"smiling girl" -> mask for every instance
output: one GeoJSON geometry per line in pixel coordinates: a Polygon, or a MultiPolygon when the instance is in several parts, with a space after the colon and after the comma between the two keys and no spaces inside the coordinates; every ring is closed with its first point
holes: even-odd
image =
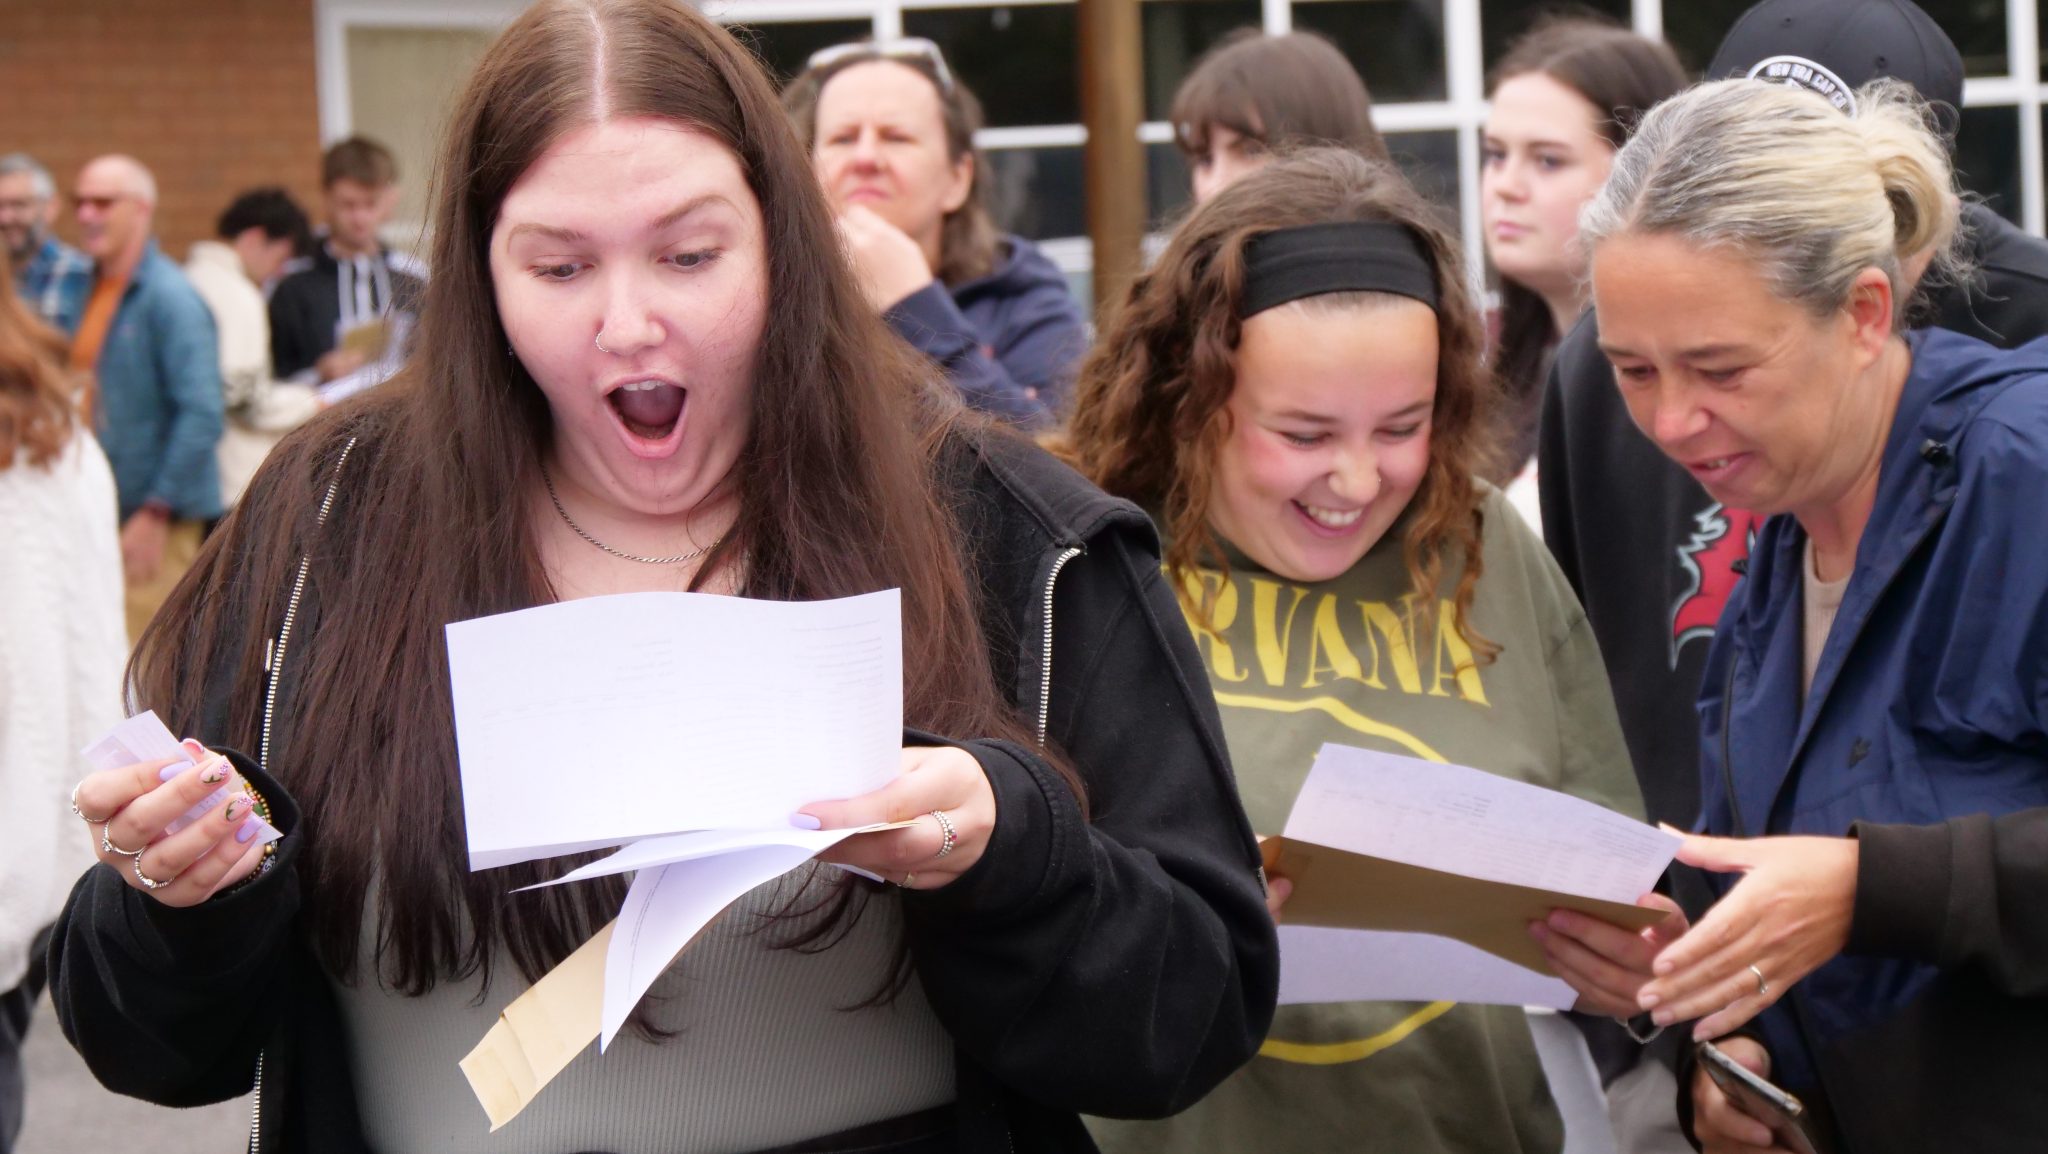
{"type": "MultiPolygon", "coordinates": [[[[1467,765],[1564,791],[1634,814],[1641,807],[1588,623],[1545,550],[1496,490],[1474,477],[1487,461],[1481,331],[1453,240],[1396,170],[1338,149],[1312,149],[1246,176],[1191,215],[1132,293],[1083,371],[1065,451],[1099,484],[1152,510],[1168,538],[1167,565],[1205,658],[1243,797],[1256,829],[1279,833],[1319,746],[1334,742],[1467,765]]],[[[1521,1008],[1430,1003],[1283,1005],[1259,1057],[1194,1108],[1160,1124],[1093,1123],[1104,1149],[1118,1151],[1557,1151],[1561,1123],[1521,1008]]],[[[1279,879],[1268,902],[1282,908],[1289,883],[1279,879]]]]}

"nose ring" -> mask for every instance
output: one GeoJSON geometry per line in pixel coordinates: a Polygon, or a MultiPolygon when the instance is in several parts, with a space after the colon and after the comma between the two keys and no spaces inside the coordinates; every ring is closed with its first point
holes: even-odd
{"type": "Polygon", "coordinates": [[[594,339],[595,347],[601,352],[611,356],[612,352],[602,344],[602,331],[600,331],[594,339]]]}

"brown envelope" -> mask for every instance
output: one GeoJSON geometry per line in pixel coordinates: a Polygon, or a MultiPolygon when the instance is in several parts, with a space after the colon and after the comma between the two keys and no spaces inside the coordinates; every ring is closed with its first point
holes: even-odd
{"type": "Polygon", "coordinates": [[[1553,973],[1540,946],[1526,928],[1558,907],[1573,910],[1635,931],[1663,919],[1662,911],[1534,888],[1487,881],[1282,837],[1260,839],[1267,872],[1288,878],[1294,887],[1279,920],[1290,925],[1427,933],[1453,938],[1535,971],[1553,973]]]}

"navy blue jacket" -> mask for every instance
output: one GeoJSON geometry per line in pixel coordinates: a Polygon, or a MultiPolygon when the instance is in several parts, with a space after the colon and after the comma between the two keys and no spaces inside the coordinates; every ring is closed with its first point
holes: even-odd
{"type": "Polygon", "coordinates": [[[1048,426],[1056,417],[1088,341],[1085,319],[1060,270],[1037,248],[1021,237],[1006,236],[999,247],[996,268],[986,276],[948,288],[936,280],[889,308],[884,318],[899,335],[939,364],[970,406],[1030,429],[1048,426]]]}
{"type": "MultiPolygon", "coordinates": [[[[1853,572],[1802,709],[1804,531],[1791,516],[1773,516],[1758,532],[1745,579],[1731,597],[1709,651],[1701,698],[1702,825],[1708,833],[1848,835],[1868,823],[1937,827],[2048,806],[2048,442],[2048,339],[2006,353],[1959,334],[1932,329],[1910,335],[1913,362],[1886,446],[1873,513],[1862,535],[1853,572]]],[[[2032,1052],[2026,1067],[2040,1070],[2048,1043],[2048,1001],[1977,963],[1943,965],[1937,950],[1897,948],[1897,928],[1858,924],[1846,953],[1816,971],[1755,1022],[1774,1060],[1774,1078],[1796,1092],[1823,1092],[1859,1151],[1930,1140],[1934,1134],[1870,1135],[1867,1121],[1886,1095],[1881,1066],[1925,1046],[1899,1036],[1899,1022],[1927,1023],[1929,1007],[2004,999],[1995,1030],[1976,1050],[2032,1052]]],[[[1858,923],[1884,917],[1883,903],[1908,897],[1895,863],[1873,859],[1859,871],[1859,890],[1886,876],[1894,879],[1857,898],[1858,923]]],[[[1982,1091],[1993,1102],[2042,1097],[2042,1086],[2017,1080],[2019,1067],[1989,1063],[1982,1091]]],[[[1955,900],[1994,907],[2028,899],[1988,885],[1955,900]]],[[[2037,939],[2048,907],[2037,892],[2024,919],[2037,939]]],[[[1864,857],[1885,856],[1878,838],[1868,838],[1864,857]]],[[[1927,1088],[1901,1084],[1893,1092],[1918,1098],[1927,1088]]],[[[1723,893],[1735,878],[1715,879],[1723,893]]]]}

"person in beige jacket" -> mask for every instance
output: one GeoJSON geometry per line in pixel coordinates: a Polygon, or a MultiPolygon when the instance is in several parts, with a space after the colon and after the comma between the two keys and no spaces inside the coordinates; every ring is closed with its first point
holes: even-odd
{"type": "Polygon", "coordinates": [[[301,207],[281,188],[261,188],[242,194],[225,210],[216,228],[219,239],[198,241],[191,249],[184,271],[213,314],[218,332],[223,386],[228,419],[217,452],[224,504],[232,508],[275,442],[324,407],[312,385],[278,380],[273,372],[266,293],[310,244],[309,221],[301,207]]]}

